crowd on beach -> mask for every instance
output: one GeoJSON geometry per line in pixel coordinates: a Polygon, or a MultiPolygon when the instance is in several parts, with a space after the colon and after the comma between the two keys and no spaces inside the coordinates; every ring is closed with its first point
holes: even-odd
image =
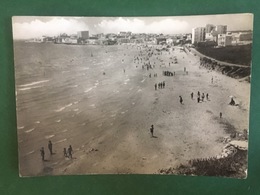
{"type": "MultiPolygon", "coordinates": [[[[152,74],[156,78],[158,77],[157,72],[153,72],[153,70],[162,69],[162,76],[171,77],[177,76],[178,72],[168,70],[164,70],[166,64],[170,67],[173,65],[178,64],[177,56],[173,56],[174,50],[173,48],[169,48],[163,47],[159,48],[156,46],[151,46],[143,45],[141,46],[137,46],[138,54],[134,57],[133,61],[136,68],[141,67],[143,71],[147,71],[148,78],[152,78],[152,74]],[[169,54],[169,62],[167,63],[161,57],[163,53],[169,54]]],[[[190,98],[193,100],[197,99],[197,103],[200,103],[210,101],[209,93],[205,92],[197,91],[197,96],[196,98],[194,92],[190,92],[190,98]]],[[[68,148],[63,148],[63,156],[66,158],[72,159],[73,148],[70,144],[68,148]]],[[[159,89],[165,89],[166,85],[166,81],[155,82],[154,86],[155,92],[159,89]]],[[[53,150],[52,143],[50,140],[48,144],[48,148],[50,155],[54,155],[53,150]]],[[[45,160],[45,151],[43,146],[40,150],[41,157],[44,162],[45,160]]],[[[180,104],[184,105],[184,99],[182,95],[178,93],[180,104]]],[[[155,137],[154,134],[154,126],[152,123],[150,130],[151,137],[155,137]]],[[[186,68],[187,67],[183,67],[183,71],[181,71],[181,75],[188,75],[188,72],[186,68]]],[[[232,96],[231,100],[230,105],[236,105],[234,100],[232,96]]],[[[222,118],[222,112],[220,112],[218,117],[222,118]]],[[[126,71],[125,67],[123,67],[123,73],[127,72],[126,71]]],[[[214,81],[212,76],[211,82],[213,85],[214,81]]],[[[201,61],[201,65],[203,65],[204,61],[201,61]]],[[[121,60],[124,62],[124,59],[121,60]]],[[[105,72],[102,73],[105,75],[105,72]]]]}

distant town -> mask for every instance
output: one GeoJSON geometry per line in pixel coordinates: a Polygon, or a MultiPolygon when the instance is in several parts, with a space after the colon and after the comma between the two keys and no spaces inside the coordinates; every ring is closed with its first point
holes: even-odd
{"type": "Polygon", "coordinates": [[[65,33],[62,33],[56,36],[44,36],[28,40],[25,42],[37,42],[41,43],[52,42],[58,44],[85,45],[109,45],[135,43],[133,44],[143,43],[147,44],[168,45],[190,44],[190,46],[207,47],[222,47],[240,45],[246,45],[252,43],[252,30],[244,31],[228,31],[227,25],[216,25],[208,24],[204,27],[197,27],[192,29],[191,33],[179,34],[172,35],[156,34],[139,33],[125,32],[119,32],[118,34],[112,33],[105,34],[103,33],[90,35],[89,31],[78,31],[77,33],[69,35],[65,33]]]}

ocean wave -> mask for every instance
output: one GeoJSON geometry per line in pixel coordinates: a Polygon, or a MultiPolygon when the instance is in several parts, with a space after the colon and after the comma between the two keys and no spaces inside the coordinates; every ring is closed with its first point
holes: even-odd
{"type": "Polygon", "coordinates": [[[54,111],[56,112],[60,112],[67,108],[68,107],[72,106],[74,104],[70,103],[54,111]]]}
{"type": "Polygon", "coordinates": [[[42,83],[49,82],[49,80],[44,80],[40,81],[32,82],[30,83],[17,86],[19,87],[27,87],[36,85],[42,83]]]}

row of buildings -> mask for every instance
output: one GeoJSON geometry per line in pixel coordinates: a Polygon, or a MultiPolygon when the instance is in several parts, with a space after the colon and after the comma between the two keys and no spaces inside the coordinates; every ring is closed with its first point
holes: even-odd
{"type": "Polygon", "coordinates": [[[165,44],[169,45],[186,44],[186,43],[201,46],[214,46],[223,47],[231,45],[236,45],[247,44],[252,42],[252,31],[228,31],[226,25],[216,25],[208,24],[204,27],[197,27],[192,29],[192,33],[173,35],[154,34],[144,33],[120,32],[116,34],[112,33],[105,34],[103,33],[90,35],[89,31],[79,31],[75,34],[70,35],[63,33],[57,36],[53,37],[43,36],[40,38],[35,39],[29,42],[53,42],[57,44],[80,44],[103,45],[125,44],[130,43],[136,44],[140,43],[153,44],[165,44]]]}
{"type": "Polygon", "coordinates": [[[200,44],[202,45],[223,47],[232,45],[236,45],[247,44],[252,43],[252,31],[227,31],[227,25],[216,25],[208,24],[204,27],[197,27],[192,29],[192,44],[196,45],[200,44]]]}
{"type": "Polygon", "coordinates": [[[106,34],[102,33],[98,34],[94,34],[90,36],[89,31],[78,31],[77,34],[67,35],[69,34],[63,33],[62,33],[57,36],[53,37],[43,36],[39,38],[31,40],[30,42],[53,42],[57,44],[81,44],[102,45],[125,44],[130,43],[139,44],[137,43],[156,44],[163,44],[174,45],[182,43],[191,43],[191,34],[170,35],[156,34],[143,33],[121,32],[117,33],[119,34],[111,33],[106,34]]]}

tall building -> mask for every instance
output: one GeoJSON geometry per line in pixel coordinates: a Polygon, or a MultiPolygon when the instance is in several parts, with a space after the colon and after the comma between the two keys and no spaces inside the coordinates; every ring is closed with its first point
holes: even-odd
{"type": "Polygon", "coordinates": [[[207,24],[206,27],[206,33],[211,33],[215,28],[215,26],[211,24],[207,24]]]}
{"type": "Polygon", "coordinates": [[[88,39],[89,37],[89,31],[78,31],[77,34],[78,38],[84,39],[88,39]]]}
{"type": "Polygon", "coordinates": [[[206,28],[204,27],[196,27],[198,28],[193,28],[192,31],[192,44],[205,41],[205,34],[206,28]]]}
{"type": "Polygon", "coordinates": [[[218,34],[226,34],[227,32],[227,26],[225,25],[217,25],[215,29],[215,30],[217,33],[218,34]]]}

